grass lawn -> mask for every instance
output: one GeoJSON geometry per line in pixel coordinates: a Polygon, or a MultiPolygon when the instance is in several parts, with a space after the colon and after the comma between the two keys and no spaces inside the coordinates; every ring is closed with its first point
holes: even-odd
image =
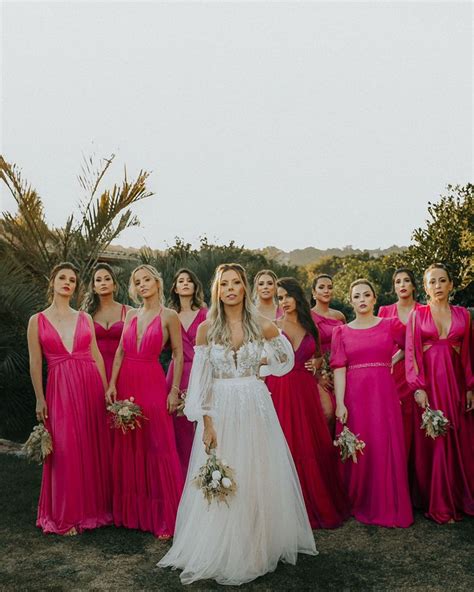
{"type": "Polygon", "coordinates": [[[224,588],[211,581],[198,583],[187,587],[181,586],[177,572],[155,568],[155,564],[171,543],[155,540],[151,534],[108,527],[70,538],[42,534],[34,525],[41,469],[15,456],[0,454],[0,591],[50,590],[55,591],[97,590],[213,590],[221,588],[228,590],[313,590],[346,592],[405,591],[474,591],[474,519],[466,519],[461,523],[439,526],[417,514],[415,525],[409,529],[386,529],[361,525],[352,520],[336,531],[315,531],[315,538],[320,554],[316,557],[300,556],[297,567],[281,564],[277,570],[246,586],[224,588]]]}

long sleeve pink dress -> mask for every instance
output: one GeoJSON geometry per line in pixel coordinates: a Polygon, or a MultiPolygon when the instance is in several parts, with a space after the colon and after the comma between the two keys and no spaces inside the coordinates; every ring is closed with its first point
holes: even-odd
{"type": "Polygon", "coordinates": [[[352,514],[359,522],[389,527],[409,527],[413,521],[408,482],[402,420],[399,399],[391,371],[391,361],[395,343],[403,347],[405,328],[397,319],[381,319],[377,325],[366,329],[355,329],[347,325],[338,327],[334,330],[331,349],[331,366],[335,369],[346,367],[345,405],[348,411],[348,428],[365,442],[366,446],[356,465],[350,460],[343,465],[344,478],[350,501],[352,514]]]}
{"type": "Polygon", "coordinates": [[[64,534],[74,528],[79,532],[112,523],[111,473],[110,468],[111,453],[102,380],[91,352],[92,331],[87,316],[79,311],[75,332],[72,351],[67,350],[57,330],[42,312],[38,316],[38,335],[43,354],[47,359],[48,371],[45,395],[49,413],[46,426],[52,437],[53,450],[44,463],[40,497],[36,524],[47,533],[64,534]]]}
{"type": "MultiPolygon", "coordinates": [[[[414,478],[413,497],[415,505],[423,509],[427,516],[439,523],[462,519],[462,513],[474,515],[474,497],[473,484],[474,462],[472,442],[474,437],[472,419],[466,415],[466,389],[474,387],[469,351],[470,319],[467,309],[451,305],[451,325],[446,338],[440,338],[428,304],[413,312],[408,322],[406,341],[406,363],[407,379],[413,390],[420,389],[427,391],[430,408],[442,410],[451,424],[446,435],[435,439],[427,438],[422,430],[414,428],[414,478]]],[[[415,415],[417,427],[421,424],[422,409],[416,406],[415,415]]]]}
{"type": "Polygon", "coordinates": [[[168,537],[173,534],[178,505],[184,481],[175,442],[173,422],[166,408],[167,392],[165,375],[159,360],[163,344],[163,336],[161,316],[157,315],[146,328],[139,347],[137,345],[137,316],[133,317],[130,323],[125,326],[122,341],[124,356],[117,383],[118,400],[133,397],[147,419],[142,422],[142,427],[124,434],[117,430],[114,440],[113,469],[113,515],[115,525],[152,532],[156,536],[168,537]]]}

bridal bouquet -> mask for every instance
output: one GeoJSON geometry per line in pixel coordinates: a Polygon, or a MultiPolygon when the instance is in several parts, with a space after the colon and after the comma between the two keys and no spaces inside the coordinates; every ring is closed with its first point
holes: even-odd
{"type": "Polygon", "coordinates": [[[209,506],[214,499],[218,502],[223,502],[228,506],[227,498],[231,497],[235,494],[237,487],[235,481],[233,468],[232,470],[225,461],[222,461],[217,458],[215,449],[212,449],[206,462],[200,469],[198,475],[192,480],[196,487],[201,490],[209,506]]]}
{"type": "Polygon", "coordinates": [[[134,397],[129,397],[131,398],[117,401],[109,405],[106,409],[111,413],[112,421],[112,428],[121,429],[124,434],[130,430],[133,430],[141,427],[141,421],[147,419],[143,414],[141,407],[137,404],[134,403],[134,397]]]}
{"type": "Polygon", "coordinates": [[[420,427],[421,429],[425,430],[426,437],[430,437],[433,439],[446,434],[450,422],[444,415],[441,410],[434,410],[427,406],[422,415],[422,423],[420,427]]]}
{"type": "Polygon", "coordinates": [[[323,356],[321,366],[318,371],[320,377],[328,382],[331,388],[333,388],[334,380],[334,374],[332,369],[330,365],[330,351],[327,351],[323,356]]]}
{"type": "Polygon", "coordinates": [[[43,423],[40,423],[34,427],[26,442],[22,445],[22,450],[29,461],[36,462],[40,464],[44,462],[46,458],[53,450],[52,440],[50,435],[43,423]]]}
{"type": "Polygon", "coordinates": [[[351,458],[354,463],[357,463],[357,453],[363,454],[363,450],[366,446],[365,442],[361,440],[345,426],[334,442],[334,446],[341,448],[340,449],[340,454],[342,462],[344,462],[348,459],[351,458]]]}

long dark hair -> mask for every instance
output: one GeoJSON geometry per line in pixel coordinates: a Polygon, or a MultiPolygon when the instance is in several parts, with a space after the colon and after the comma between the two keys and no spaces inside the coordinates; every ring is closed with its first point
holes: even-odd
{"type": "Polygon", "coordinates": [[[102,269],[108,272],[112,279],[115,286],[114,293],[118,288],[118,282],[117,277],[111,266],[106,263],[98,263],[93,267],[91,278],[88,287],[83,306],[83,309],[92,316],[96,313],[100,306],[100,297],[94,290],[95,274],[102,269]]]}
{"type": "Polygon", "coordinates": [[[309,334],[313,337],[316,347],[316,353],[318,358],[321,354],[320,338],[318,329],[315,324],[311,314],[309,303],[305,297],[304,292],[297,280],[291,277],[278,278],[277,287],[283,288],[289,295],[295,299],[297,317],[298,321],[305,330],[309,334]]]}
{"type": "Polygon", "coordinates": [[[179,312],[181,311],[180,297],[175,291],[177,285],[177,281],[180,275],[184,273],[188,275],[194,285],[194,291],[191,304],[191,309],[199,309],[204,307],[204,296],[202,283],[194,272],[187,268],[180,268],[174,276],[169,295],[169,307],[179,312]]]}
{"type": "Polygon", "coordinates": [[[329,279],[332,283],[333,281],[333,277],[327,274],[318,274],[313,280],[311,288],[310,306],[311,308],[315,306],[316,305],[316,301],[314,297],[313,296],[313,292],[316,287],[319,280],[325,278],[329,279]]]}
{"type": "Polygon", "coordinates": [[[409,276],[411,282],[414,288],[413,295],[415,297],[418,289],[417,286],[416,279],[414,273],[411,269],[404,267],[402,267],[395,270],[392,277],[392,289],[394,293],[395,291],[395,281],[398,274],[404,273],[409,276]]]}

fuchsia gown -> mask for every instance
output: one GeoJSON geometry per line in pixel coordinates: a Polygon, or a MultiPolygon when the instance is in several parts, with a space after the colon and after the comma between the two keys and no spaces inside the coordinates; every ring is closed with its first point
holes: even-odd
{"type": "MultiPolygon", "coordinates": [[[[409,460],[411,453],[414,429],[414,409],[416,404],[413,395],[414,390],[408,383],[406,379],[405,360],[403,359],[397,362],[393,368],[393,375],[395,382],[401,405],[404,432],[405,446],[407,461],[409,460]]],[[[398,318],[398,312],[397,303],[379,307],[378,316],[382,318],[398,318]]],[[[415,310],[421,306],[419,303],[415,303],[415,310]]],[[[395,354],[400,348],[396,346],[393,353],[395,354]]]]}
{"type": "Polygon", "coordinates": [[[111,454],[109,443],[103,383],[91,352],[92,333],[87,316],[79,311],[76,325],[72,353],[66,349],[57,330],[42,312],[38,314],[38,332],[40,344],[48,365],[48,372],[46,388],[46,399],[49,415],[46,425],[52,437],[53,451],[44,464],[37,520],[37,525],[46,533],[65,534],[74,527],[78,532],[112,523],[112,511],[110,460],[111,454]]]}
{"type": "Polygon", "coordinates": [[[315,354],[315,344],[312,335],[306,334],[295,353],[295,365],[290,372],[281,377],[270,376],[266,379],[281,426],[289,446],[298,474],[308,515],[312,528],[337,528],[349,517],[349,507],[338,469],[339,460],[321,406],[317,380],[303,365],[315,354]]]}
{"type": "MultiPolygon", "coordinates": [[[[413,495],[415,505],[422,508],[427,516],[439,523],[444,523],[452,519],[460,521],[463,512],[474,516],[474,471],[473,442],[474,436],[472,415],[465,412],[466,400],[465,391],[474,387],[469,348],[470,318],[467,310],[458,306],[451,306],[451,325],[447,338],[441,339],[431,313],[430,305],[419,307],[411,316],[407,325],[406,358],[407,378],[413,390],[422,389],[426,391],[431,409],[441,409],[451,424],[446,435],[435,439],[427,438],[422,430],[415,428],[414,443],[414,463],[415,477],[413,495]]],[[[417,404],[415,414],[417,426],[421,424],[422,409],[417,404]]]]}
{"type": "Polygon", "coordinates": [[[94,325],[98,347],[102,355],[105,365],[107,380],[110,380],[114,358],[121,338],[125,318],[127,310],[126,306],[122,305],[121,319],[111,325],[107,329],[99,323],[94,321],[94,325]]]}
{"type": "MultiPolygon", "coordinates": [[[[187,389],[194,355],[194,349],[196,338],[197,330],[200,324],[206,320],[207,313],[207,309],[200,308],[195,318],[187,330],[181,324],[181,330],[183,345],[183,353],[184,359],[183,370],[180,385],[180,390],[183,391],[187,389]]],[[[184,478],[186,475],[192,446],[194,437],[194,422],[190,422],[186,416],[178,416],[173,413],[173,419],[177,450],[179,456],[184,478]]],[[[168,391],[170,390],[173,381],[174,363],[172,360],[167,371],[166,379],[168,391]]]]}
{"type": "Polygon", "coordinates": [[[354,518],[363,523],[391,527],[407,527],[412,524],[413,518],[408,483],[402,420],[399,399],[391,371],[391,361],[394,347],[397,342],[400,348],[404,346],[404,326],[396,319],[381,319],[376,326],[365,329],[354,329],[346,325],[338,327],[334,330],[331,349],[331,365],[334,369],[346,367],[346,378],[345,403],[348,411],[348,428],[366,443],[364,454],[359,456],[357,465],[349,459],[343,466],[344,476],[354,518]]]}
{"type": "Polygon", "coordinates": [[[117,431],[114,440],[113,467],[113,515],[115,525],[152,532],[156,536],[168,537],[173,535],[177,509],[183,485],[183,478],[175,442],[172,418],[166,410],[167,392],[165,375],[159,360],[163,344],[161,316],[157,315],[145,329],[139,349],[137,345],[137,319],[136,315],[124,329],[122,341],[124,356],[117,383],[118,400],[133,397],[141,407],[146,420],[142,422],[142,427],[125,433],[117,431]]]}

